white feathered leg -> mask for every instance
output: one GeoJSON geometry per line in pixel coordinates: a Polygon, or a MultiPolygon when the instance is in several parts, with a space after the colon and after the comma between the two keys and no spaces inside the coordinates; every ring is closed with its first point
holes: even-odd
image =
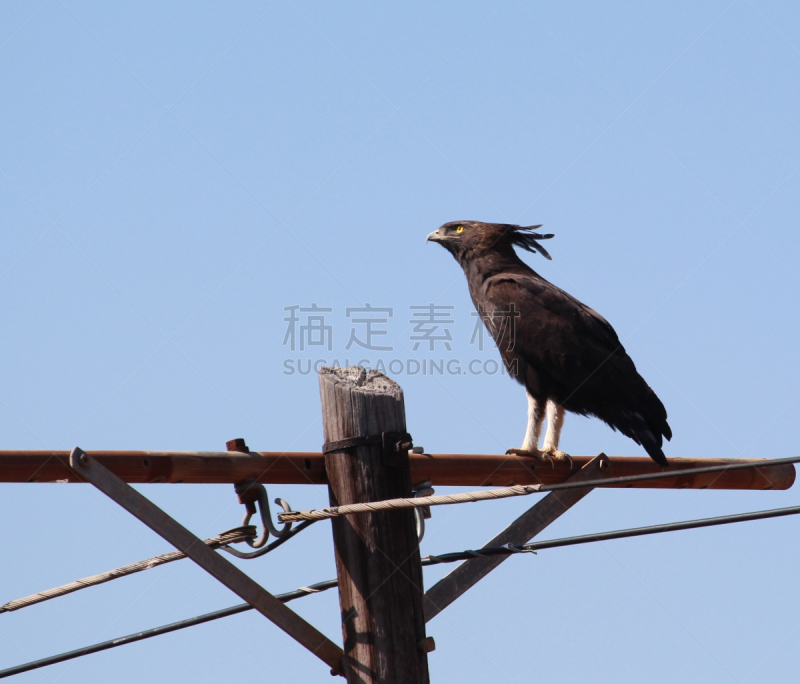
{"type": "Polygon", "coordinates": [[[558,450],[560,435],[564,420],[565,412],[564,408],[552,400],[548,400],[546,406],[547,428],[542,449],[542,451],[550,455],[555,459],[560,460],[565,459],[570,462],[570,467],[572,467],[572,460],[569,455],[562,451],[558,450]]]}
{"type": "Polygon", "coordinates": [[[552,456],[539,451],[538,444],[545,413],[545,406],[529,394],[527,394],[528,404],[528,422],[523,443],[521,449],[511,448],[506,453],[533,457],[549,462],[553,468],[555,466],[552,456]]]}
{"type": "Polygon", "coordinates": [[[528,421],[526,431],[521,450],[529,452],[534,452],[538,451],[538,446],[541,430],[545,415],[544,408],[541,403],[528,393],[526,393],[528,402],[528,421]]]}
{"type": "Polygon", "coordinates": [[[559,442],[561,430],[563,425],[565,411],[562,407],[552,400],[548,400],[546,406],[547,428],[544,441],[543,451],[553,452],[557,450],[559,442]]]}

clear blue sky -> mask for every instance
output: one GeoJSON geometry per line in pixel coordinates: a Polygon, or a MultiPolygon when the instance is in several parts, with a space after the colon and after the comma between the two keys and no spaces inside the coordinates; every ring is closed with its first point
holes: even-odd
{"type": "MultiPolygon", "coordinates": [[[[528,254],[530,265],[610,319],[640,370],[666,404],[674,434],[667,456],[784,457],[797,454],[800,159],[800,10],[796,3],[746,0],[694,3],[551,3],[529,2],[357,4],[278,0],[273,3],[101,3],[42,0],[0,4],[0,449],[219,449],[236,436],[258,450],[318,450],[322,441],[317,378],[298,371],[319,360],[396,362],[394,376],[405,390],[409,430],[429,452],[499,453],[521,442],[525,425],[524,391],[491,368],[497,351],[471,340],[475,321],[462,274],[453,259],[424,236],[445,221],[461,219],[545,224],[553,262],[528,254]],[[331,345],[298,345],[309,312],[299,312],[294,351],[284,308],[321,306],[331,345]],[[432,351],[413,315],[431,304],[448,308],[432,351]],[[365,325],[352,309],[367,305],[392,311],[374,314],[372,345],[391,350],[363,350],[365,325]],[[462,372],[409,373],[409,362],[453,362],[462,372]]],[[[433,682],[791,682],[800,667],[797,519],[784,519],[551,551],[510,560],[428,626],[439,647],[429,656],[433,682]]],[[[86,485],[0,485],[1,602],[163,552],[165,543],[86,485]]],[[[321,664],[258,615],[248,614],[18,677],[20,682],[321,681],[329,677],[321,664]]],[[[0,668],[240,602],[187,561],[0,617],[0,668]]],[[[797,492],[611,491],[595,492],[545,532],[542,538],[797,504],[797,492]]],[[[245,567],[272,592],[334,577],[329,527],[321,522],[279,552],[245,567]]],[[[479,546],[532,503],[516,500],[436,510],[421,549],[431,554],[479,546]]],[[[149,485],[140,489],[202,537],[237,525],[241,515],[230,486],[149,485]]],[[[574,454],[642,455],[639,447],[597,421],[567,416],[561,447],[574,454]]],[[[328,635],[340,639],[337,596],[333,591],[292,605],[328,635]]],[[[271,487],[298,508],[321,507],[328,500],[323,487],[271,487]]],[[[446,570],[431,569],[428,585],[446,570]]]]}

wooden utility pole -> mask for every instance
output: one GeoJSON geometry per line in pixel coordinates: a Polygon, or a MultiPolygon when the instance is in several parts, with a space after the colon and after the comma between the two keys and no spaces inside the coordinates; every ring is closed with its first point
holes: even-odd
{"type": "MultiPolygon", "coordinates": [[[[410,509],[338,517],[332,520],[344,643],[344,669],[349,684],[427,684],[429,680],[427,656],[433,641],[426,638],[423,605],[423,580],[414,514],[410,509]]],[[[378,372],[352,367],[348,368],[322,368],[319,375],[326,451],[325,460],[331,505],[362,503],[412,496],[408,451],[403,393],[398,385],[378,372]]]]}
{"type": "MultiPolygon", "coordinates": [[[[670,469],[663,470],[648,458],[575,457],[546,466],[528,456],[408,453],[412,443],[406,429],[403,393],[399,386],[378,372],[352,367],[320,370],[324,436],[323,453],[249,452],[242,439],[228,442],[228,452],[98,451],[0,451],[0,482],[90,482],[247,602],[245,604],[0,671],[2,678],[254,608],[328,665],[332,674],[345,675],[349,684],[429,684],[427,653],[434,649],[433,639],[425,636],[425,624],[509,557],[495,554],[500,546],[525,544],[595,487],[627,487],[745,489],[788,489],[795,482],[795,464],[800,457],[769,460],[709,459],[670,459],[670,469]],[[277,596],[271,594],[210,547],[161,510],[127,483],[242,483],[250,478],[259,483],[308,484],[328,482],[331,511],[292,511],[279,517],[311,520],[331,516],[338,578],[277,596]],[[485,553],[448,553],[429,561],[468,560],[423,594],[422,570],[413,507],[423,501],[411,498],[413,483],[429,482],[438,486],[471,485],[495,490],[426,499],[426,506],[541,492],[550,492],[488,542],[485,553]],[[283,604],[291,599],[339,584],[344,650],[283,604]]],[[[797,514],[800,506],[562,539],[531,545],[543,548],[797,514]]],[[[135,571],[174,554],[165,555],[0,605],[0,612],[7,612],[135,571]]],[[[241,526],[227,533],[241,534],[241,526]]]]}

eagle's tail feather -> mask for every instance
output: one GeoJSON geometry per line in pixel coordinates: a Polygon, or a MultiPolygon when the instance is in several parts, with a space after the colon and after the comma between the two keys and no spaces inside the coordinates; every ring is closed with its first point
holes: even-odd
{"type": "Polygon", "coordinates": [[[662,449],[663,439],[662,435],[671,438],[671,431],[665,419],[658,422],[658,426],[654,426],[639,412],[624,411],[625,421],[630,437],[643,446],[650,457],[659,465],[665,467],[669,465],[662,449]]]}
{"type": "Polygon", "coordinates": [[[656,440],[651,432],[648,432],[640,437],[642,445],[645,449],[650,457],[659,465],[663,467],[668,467],[669,464],[664,454],[660,444],[661,440],[656,440]]]}

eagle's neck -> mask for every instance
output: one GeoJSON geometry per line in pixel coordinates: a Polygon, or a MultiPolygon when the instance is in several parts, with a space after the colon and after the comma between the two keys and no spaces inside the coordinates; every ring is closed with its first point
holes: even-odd
{"type": "Polygon", "coordinates": [[[512,246],[504,246],[479,254],[463,255],[467,258],[459,259],[466,275],[471,292],[478,292],[488,279],[499,274],[517,274],[538,277],[537,273],[518,257],[512,246]]]}

